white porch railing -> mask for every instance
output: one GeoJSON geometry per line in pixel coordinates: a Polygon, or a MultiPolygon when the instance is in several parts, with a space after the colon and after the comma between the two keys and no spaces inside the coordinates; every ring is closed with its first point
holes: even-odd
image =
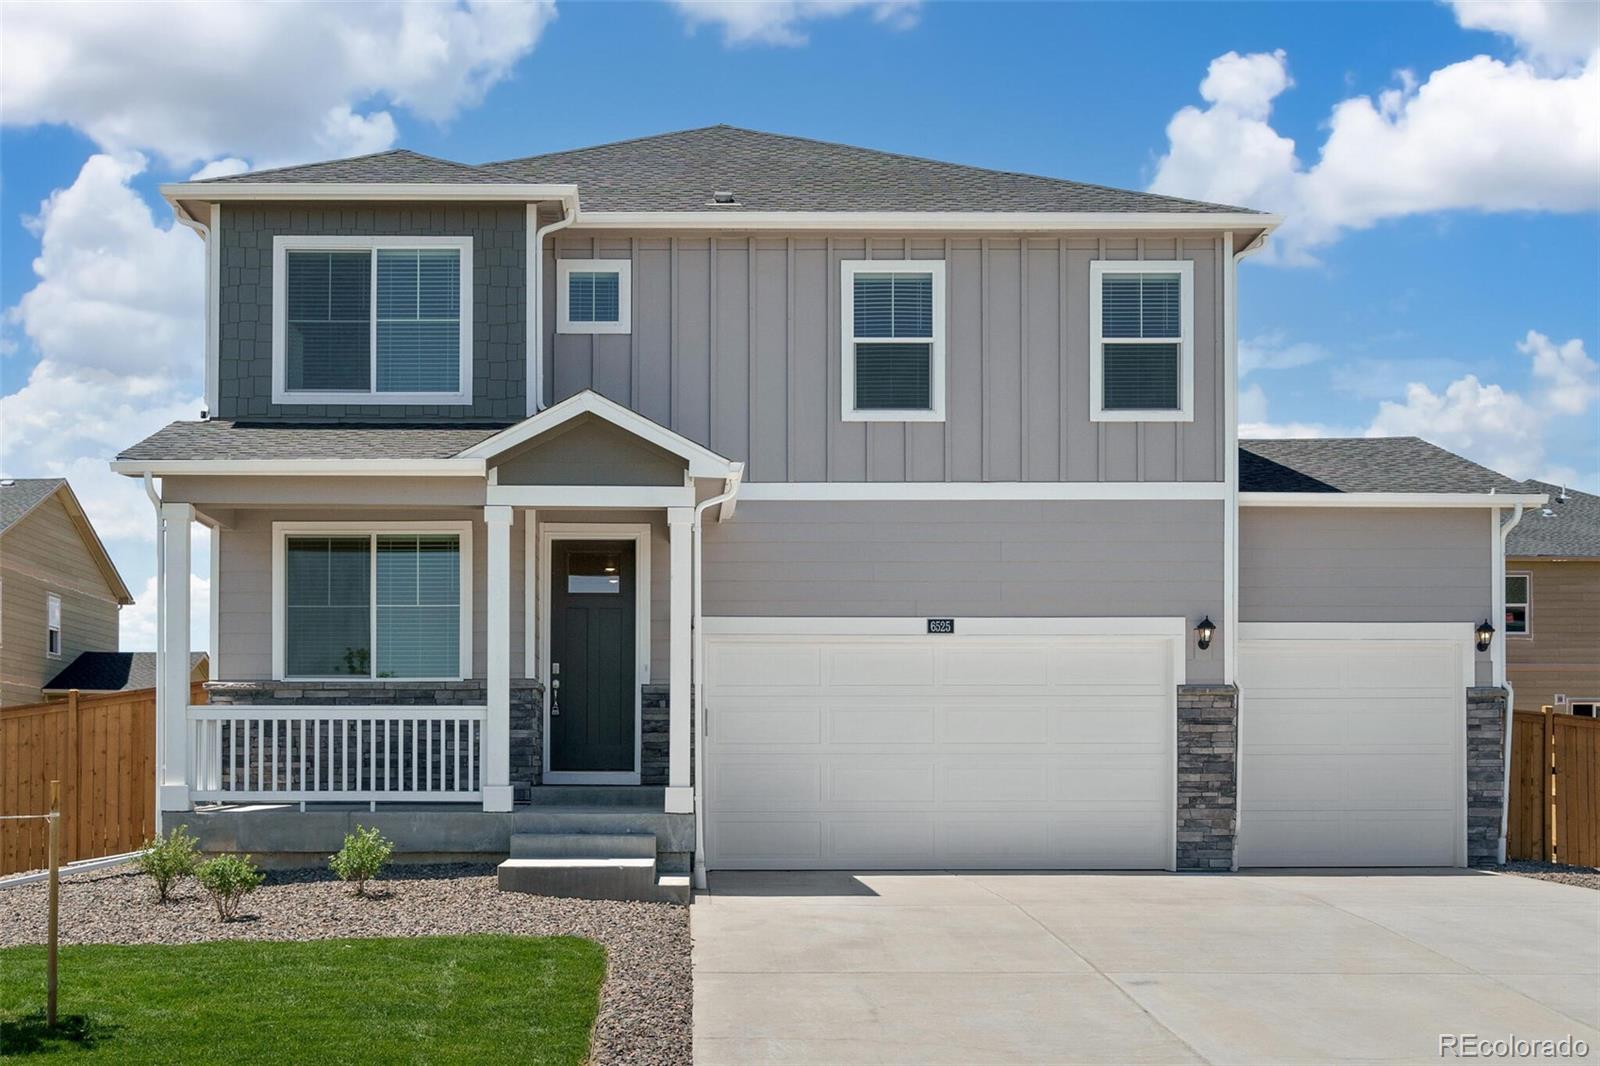
{"type": "Polygon", "coordinates": [[[482,748],[485,706],[242,706],[213,704],[189,706],[192,801],[313,802],[321,801],[476,802],[482,798],[482,748]]]}

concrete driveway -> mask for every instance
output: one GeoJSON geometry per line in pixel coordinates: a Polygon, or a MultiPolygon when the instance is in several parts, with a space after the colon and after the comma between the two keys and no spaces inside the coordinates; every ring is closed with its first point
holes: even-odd
{"type": "Polygon", "coordinates": [[[1441,1034],[1585,1040],[1591,1062],[1600,1060],[1600,894],[1580,888],[1486,872],[1368,872],[1258,875],[890,874],[793,873],[716,875],[693,905],[695,1058],[698,1064],[831,1063],[1439,1062],[1441,1034]]]}

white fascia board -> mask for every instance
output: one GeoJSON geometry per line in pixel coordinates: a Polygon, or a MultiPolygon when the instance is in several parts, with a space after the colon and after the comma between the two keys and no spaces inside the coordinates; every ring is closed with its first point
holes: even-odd
{"type": "Polygon", "coordinates": [[[458,454],[457,459],[487,460],[585,414],[592,414],[607,421],[644,441],[685,459],[693,477],[729,477],[736,464],[689,439],[593,391],[586,390],[548,408],[458,454]]]}
{"type": "Polygon", "coordinates": [[[746,483],[738,490],[743,501],[960,501],[1045,500],[1224,500],[1227,486],[1219,482],[801,482],[746,483]]]}
{"type": "Polygon", "coordinates": [[[1238,494],[1241,507],[1443,508],[1542,506],[1549,498],[1543,494],[1458,493],[1356,493],[1258,492],[1245,491],[1238,494]]]}
{"type": "Polygon", "coordinates": [[[1281,216],[1251,213],[1153,212],[856,212],[756,211],[580,211],[574,227],[601,229],[730,229],[737,230],[1012,231],[1135,230],[1147,231],[1253,229],[1270,231],[1282,222],[1281,216]]]}
{"type": "MultiPolygon", "coordinates": [[[[1028,637],[1073,636],[1101,638],[1144,637],[1184,638],[1188,632],[1188,620],[1180,617],[955,617],[955,636],[1009,636],[1028,637]]],[[[709,635],[736,636],[928,636],[932,639],[949,639],[945,634],[928,635],[926,617],[730,617],[708,616],[703,619],[703,631],[709,635]]]]}
{"type": "Polygon", "coordinates": [[[540,200],[559,200],[574,210],[578,204],[578,186],[570,184],[466,183],[240,182],[162,184],[159,192],[169,203],[184,199],[211,202],[242,200],[316,201],[425,201],[450,200],[522,202],[540,200]]]}
{"type": "Polygon", "coordinates": [[[113,472],[132,477],[140,477],[146,474],[157,477],[211,475],[246,476],[273,476],[296,475],[321,476],[395,476],[399,477],[442,476],[485,477],[485,465],[483,461],[450,458],[413,460],[367,459],[243,460],[115,460],[109,464],[113,472]]]}

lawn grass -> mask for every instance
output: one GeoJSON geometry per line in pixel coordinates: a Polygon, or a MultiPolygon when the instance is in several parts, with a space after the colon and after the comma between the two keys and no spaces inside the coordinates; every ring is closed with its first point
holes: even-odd
{"type": "Polygon", "coordinates": [[[568,937],[463,936],[459,937],[271,942],[216,942],[177,946],[71,946],[60,949],[58,1030],[46,1031],[43,1022],[45,951],[34,947],[0,950],[0,1057],[24,1056],[53,1061],[198,1063],[397,1062],[436,1063],[510,1061],[544,1064],[580,1064],[586,1059],[605,968],[605,949],[590,941],[568,937]]]}

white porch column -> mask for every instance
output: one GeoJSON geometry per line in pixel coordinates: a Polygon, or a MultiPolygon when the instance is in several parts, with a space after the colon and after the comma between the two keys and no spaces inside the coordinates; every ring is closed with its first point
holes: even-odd
{"type": "Polygon", "coordinates": [[[190,766],[188,710],[190,695],[190,570],[191,526],[196,514],[191,504],[162,503],[161,510],[162,525],[157,549],[161,553],[162,571],[158,625],[163,653],[158,665],[157,700],[159,711],[158,803],[161,811],[185,811],[189,810],[190,766]]]}
{"type": "Polygon", "coordinates": [[[487,709],[482,751],[483,807],[484,811],[511,811],[513,806],[513,792],[510,780],[509,721],[510,703],[510,605],[511,601],[510,536],[513,513],[511,506],[485,506],[487,533],[487,596],[486,607],[487,639],[486,659],[487,685],[487,709]]]}
{"type": "Polygon", "coordinates": [[[692,536],[693,507],[669,507],[667,511],[670,537],[670,592],[669,767],[668,785],[665,795],[665,810],[670,813],[690,813],[694,808],[691,780],[691,704],[692,536]]]}

